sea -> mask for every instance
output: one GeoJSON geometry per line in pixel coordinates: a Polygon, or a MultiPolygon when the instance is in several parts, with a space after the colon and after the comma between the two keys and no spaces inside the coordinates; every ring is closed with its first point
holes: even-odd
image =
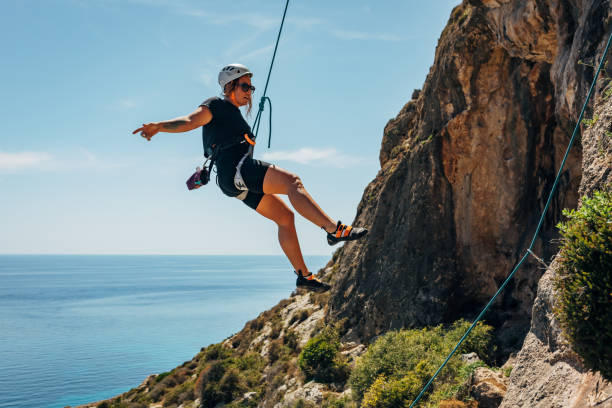
{"type": "MultiPolygon", "coordinates": [[[[295,276],[285,256],[215,256],[83,255],[0,255],[0,408],[59,408],[93,402],[115,396],[141,384],[148,375],[168,371],[189,360],[204,347],[221,341],[242,329],[245,323],[289,296],[295,288],[295,276]]],[[[329,256],[305,256],[309,270],[317,271],[329,260],[329,256]]]]}

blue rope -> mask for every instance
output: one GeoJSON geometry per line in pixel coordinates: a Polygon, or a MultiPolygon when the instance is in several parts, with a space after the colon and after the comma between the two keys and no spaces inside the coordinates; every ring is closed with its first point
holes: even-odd
{"type": "Polygon", "coordinates": [[[279,43],[280,38],[284,23],[289,2],[289,0],[287,0],[284,11],[276,41],[272,59],[269,70],[263,94],[260,100],[259,107],[257,114],[252,127],[255,131],[254,132],[254,137],[256,138],[258,133],[260,122],[261,117],[264,110],[265,100],[269,100],[268,101],[270,108],[269,129],[269,133],[268,148],[270,148],[272,128],[271,130],[272,118],[272,107],[270,98],[266,96],[268,86],[275,58],[279,43]]]}
{"type": "MultiPolygon", "coordinates": [[[[269,123],[269,133],[268,148],[270,148],[271,137],[272,129],[272,107],[271,100],[269,97],[265,96],[261,98],[259,105],[259,109],[258,113],[263,112],[265,103],[266,99],[267,100],[270,108],[269,123]]],[[[252,126],[256,126],[254,134],[257,135],[261,121],[258,121],[257,123],[252,126]]],[[[259,117],[261,116],[260,114],[259,117]]]]}
{"type": "Polygon", "coordinates": [[[548,198],[547,202],[543,210],[537,227],[530,245],[521,259],[491,299],[477,317],[472,324],[428,382],[423,388],[417,397],[408,408],[414,407],[437,376],[466,338],[490,307],[497,297],[503,290],[530,253],[533,254],[532,249],[543,223],[546,214],[558,184],[564,166],[577,134],[582,119],[596,82],[607,55],[612,38],[612,33],[609,38],[598,68],[582,108],[571,138],[548,198]]]}

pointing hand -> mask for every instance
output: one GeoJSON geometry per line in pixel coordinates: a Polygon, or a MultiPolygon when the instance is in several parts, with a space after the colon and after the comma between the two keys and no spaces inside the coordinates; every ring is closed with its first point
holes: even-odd
{"type": "Polygon", "coordinates": [[[153,136],[157,133],[159,132],[160,126],[156,123],[149,123],[147,124],[143,124],[143,126],[133,131],[133,134],[140,132],[141,136],[145,138],[149,141],[150,141],[153,136]]]}

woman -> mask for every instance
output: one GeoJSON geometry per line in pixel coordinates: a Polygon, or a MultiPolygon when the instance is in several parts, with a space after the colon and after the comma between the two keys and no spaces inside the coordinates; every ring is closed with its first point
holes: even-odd
{"type": "Polygon", "coordinates": [[[352,227],[332,220],[316,203],[307,192],[298,176],[271,164],[253,159],[252,154],[253,135],[249,126],[242,116],[239,108],[246,105],[248,115],[252,106],[252,94],[256,89],[251,83],[252,73],[242,64],[230,64],[220,71],[218,80],[223,92],[223,98],[215,97],[207,99],[193,112],[186,116],[166,121],[149,123],[134,131],[149,141],[157,132],[186,132],[204,125],[204,134],[213,139],[219,148],[216,159],[218,183],[221,189],[227,196],[239,198],[247,205],[263,216],[272,220],[278,225],[278,237],[283,250],[298,275],[296,285],[307,289],[328,290],[329,286],[314,277],[305,264],[300,248],[294,223],[294,214],[277,194],[287,195],[292,205],[301,215],[326,231],[328,243],[333,245],[341,241],[347,241],[361,238],[367,233],[367,229],[352,227]]]}

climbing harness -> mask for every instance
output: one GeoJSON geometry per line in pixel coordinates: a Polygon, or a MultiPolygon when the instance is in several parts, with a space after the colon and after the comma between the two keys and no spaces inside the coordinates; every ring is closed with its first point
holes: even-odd
{"type": "Polygon", "coordinates": [[[563,159],[548,197],[545,207],[542,212],[538,225],[528,248],[523,256],[494,295],[476,318],[472,324],[450,353],[442,364],[423,388],[416,398],[408,408],[414,407],[434,380],[466,338],[487,311],[496,298],[504,289],[519,268],[530,254],[533,254],[532,250],[543,223],[546,214],[558,184],[566,161],[573,144],[584,114],[587,105],[590,99],[597,80],[605,61],[612,38],[612,32],[606,46],[598,68],[589,90],[567,148],[563,159]]]}
{"type": "MultiPolygon", "coordinates": [[[[248,190],[248,189],[244,181],[241,173],[241,169],[244,162],[250,155],[250,152],[247,152],[241,159],[236,167],[236,172],[234,178],[234,184],[237,189],[243,191],[248,190]]],[[[249,151],[251,150],[250,148],[249,151]]]]}

